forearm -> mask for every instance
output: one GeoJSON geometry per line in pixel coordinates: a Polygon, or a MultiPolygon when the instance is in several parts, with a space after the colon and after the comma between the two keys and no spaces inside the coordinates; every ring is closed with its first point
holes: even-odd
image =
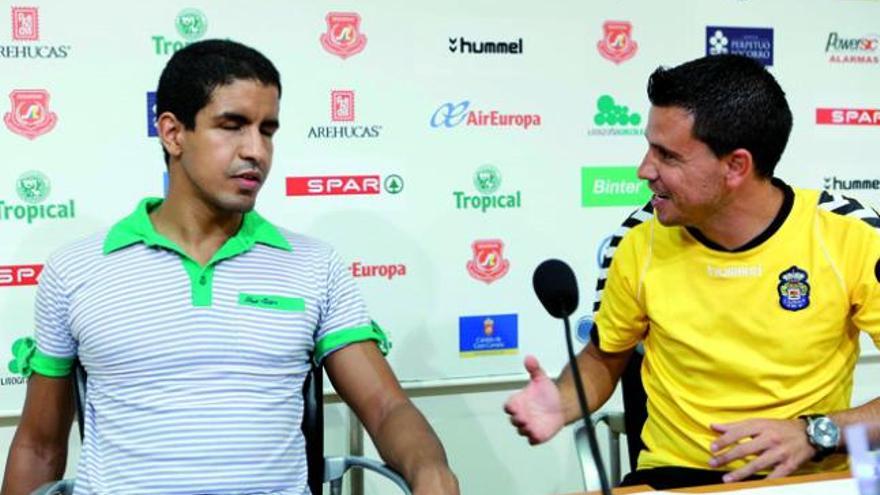
{"type": "MultiPolygon", "coordinates": [[[[875,399],[855,408],[842,411],[835,412],[829,415],[834,422],[842,429],[849,425],[860,423],[868,423],[869,440],[873,446],[880,444],[880,397],[875,399]]],[[[845,442],[845,434],[842,438],[842,442],[845,442]]]]}
{"type": "MultiPolygon", "coordinates": [[[[577,355],[577,363],[580,371],[589,410],[591,414],[601,408],[612,395],[622,372],[631,353],[615,354],[604,353],[597,348],[592,343],[577,355]]],[[[583,417],[578,401],[574,377],[570,365],[566,365],[557,382],[562,401],[564,415],[566,425],[583,417]]]]}
{"type": "Polygon", "coordinates": [[[64,474],[67,454],[66,446],[47,449],[38,449],[20,445],[14,440],[10,450],[0,495],[27,495],[41,485],[48,482],[61,479],[64,474]]]}

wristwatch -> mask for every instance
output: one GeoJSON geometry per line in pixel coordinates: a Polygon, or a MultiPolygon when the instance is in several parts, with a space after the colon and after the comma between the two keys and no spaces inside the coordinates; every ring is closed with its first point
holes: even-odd
{"type": "Polygon", "coordinates": [[[821,461],[829,455],[835,453],[840,439],[840,428],[832,419],[825,415],[816,414],[800,416],[799,418],[805,420],[806,424],[806,434],[809,444],[816,449],[816,453],[812,459],[815,462],[821,461]]]}

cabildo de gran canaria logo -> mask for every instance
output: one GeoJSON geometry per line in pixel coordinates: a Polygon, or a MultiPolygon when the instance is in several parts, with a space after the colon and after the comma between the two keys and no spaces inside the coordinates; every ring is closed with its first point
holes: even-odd
{"type": "Polygon", "coordinates": [[[151,37],[156,55],[169,55],[202,38],[206,34],[208,26],[207,18],[200,10],[193,8],[186,8],[179,12],[175,19],[174,24],[177,32],[184,40],[169,39],[162,35],[155,35],[151,37]]]}
{"type": "Polygon", "coordinates": [[[487,210],[500,208],[504,209],[521,207],[521,191],[518,190],[509,194],[495,194],[500,187],[502,179],[500,171],[494,165],[483,165],[476,170],[473,177],[473,183],[480,195],[468,195],[463,191],[454,191],[456,209],[465,209],[478,210],[485,214],[487,210]]]}
{"type": "Polygon", "coordinates": [[[38,171],[29,171],[22,174],[15,182],[15,188],[20,200],[25,203],[8,203],[0,198],[0,221],[25,221],[31,225],[35,220],[58,219],[70,219],[75,218],[75,203],[72,198],[65,203],[45,203],[51,192],[51,184],[47,176],[38,171]]]}

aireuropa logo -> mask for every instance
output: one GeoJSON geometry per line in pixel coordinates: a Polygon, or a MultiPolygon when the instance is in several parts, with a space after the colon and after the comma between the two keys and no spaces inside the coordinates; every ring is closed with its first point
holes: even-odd
{"type": "Polygon", "coordinates": [[[512,127],[527,130],[531,127],[541,125],[541,116],[537,114],[508,114],[495,110],[486,111],[470,109],[471,102],[467,99],[459,103],[446,103],[437,108],[430,119],[430,125],[434,128],[451,128],[456,127],[463,123],[467,126],[482,127],[512,127]]]}
{"type": "Polygon", "coordinates": [[[51,184],[47,176],[40,172],[32,170],[24,173],[16,180],[15,185],[16,192],[19,198],[24,204],[14,203],[7,204],[5,200],[0,200],[0,221],[26,221],[29,225],[36,220],[57,219],[70,219],[75,218],[75,203],[72,198],[65,203],[55,203],[45,204],[51,192],[51,184]]]}
{"type": "Polygon", "coordinates": [[[448,38],[448,49],[451,53],[484,55],[509,54],[518,55],[523,53],[523,40],[521,37],[514,41],[478,41],[468,40],[461,36],[448,38]]]}
{"type": "Polygon", "coordinates": [[[637,177],[637,167],[623,166],[604,166],[600,167],[585,167],[581,168],[582,188],[582,207],[626,206],[643,205],[651,198],[652,193],[645,182],[637,177]]]}
{"type": "Polygon", "coordinates": [[[823,189],[827,191],[875,191],[880,190],[880,179],[876,178],[867,178],[843,179],[835,176],[824,177],[823,189]]]}
{"type": "Polygon", "coordinates": [[[360,30],[361,16],[353,12],[330,12],[325,17],[327,28],[325,33],[321,34],[320,39],[321,44],[326,51],[345,59],[362,51],[367,43],[367,37],[360,30]]]}
{"type": "Polygon", "coordinates": [[[483,239],[472,242],[472,258],[466,265],[468,272],[470,276],[487,284],[491,283],[506,275],[510,267],[510,261],[504,258],[503,250],[505,244],[499,239],[483,239]]]}
{"type": "Polygon", "coordinates": [[[603,38],[598,42],[597,47],[599,54],[603,57],[617,64],[619,64],[632,58],[638,50],[638,43],[632,39],[632,24],[627,21],[606,21],[603,25],[603,38]]]}
{"type": "Polygon", "coordinates": [[[394,174],[388,175],[383,179],[378,173],[368,175],[305,176],[286,178],[286,196],[359,195],[379,195],[383,190],[389,194],[399,194],[404,189],[404,182],[401,176],[394,174]]]}
{"type": "Polygon", "coordinates": [[[202,11],[194,8],[185,8],[177,14],[174,20],[174,25],[178,35],[184,39],[171,39],[161,35],[155,35],[151,37],[156,55],[170,55],[190,44],[203,38],[207,32],[208,26],[208,19],[202,11]]]}
{"type": "Polygon", "coordinates": [[[396,277],[407,276],[407,270],[406,265],[401,263],[393,264],[367,264],[360,261],[356,261],[351,264],[350,269],[353,278],[369,278],[380,277],[390,280],[396,277]]]}
{"type": "Polygon", "coordinates": [[[490,314],[488,315],[459,316],[459,349],[461,357],[470,357],[494,355],[517,354],[518,345],[518,314],[490,314]]]}
{"type": "Polygon", "coordinates": [[[641,127],[642,119],[641,114],[635,112],[631,112],[628,106],[618,105],[610,94],[604,94],[597,99],[596,106],[596,112],[593,118],[593,122],[596,127],[590,128],[587,135],[594,136],[640,136],[644,135],[645,129],[641,127]]]}
{"type": "Polygon", "coordinates": [[[13,43],[24,43],[20,44],[0,45],[0,58],[19,59],[58,59],[67,58],[71,50],[71,45],[60,45],[38,44],[41,37],[39,8],[30,6],[11,6],[12,38],[13,43]]]}
{"type": "Polygon", "coordinates": [[[765,66],[772,66],[774,62],[773,37],[773,28],[765,28],[727,27],[721,26],[706,26],[706,55],[736,54],[749,57],[759,62],[765,66]]]}
{"type": "Polygon", "coordinates": [[[472,182],[479,195],[469,195],[463,191],[454,191],[456,209],[486,212],[491,209],[502,209],[521,208],[521,190],[504,194],[496,194],[500,187],[502,180],[502,175],[497,167],[487,164],[477,168],[473,176],[472,182]]]}
{"type": "Polygon", "coordinates": [[[868,126],[875,126],[880,125],[880,109],[852,108],[816,108],[816,123],[822,125],[845,125],[868,126]]]}
{"type": "Polygon", "coordinates": [[[355,92],[351,90],[332,90],[330,96],[330,121],[344,124],[311,126],[307,136],[311,139],[354,139],[379,138],[384,126],[377,124],[355,124],[355,92]]]}
{"type": "Polygon", "coordinates": [[[38,278],[44,266],[36,263],[29,265],[0,265],[0,287],[15,286],[32,286],[38,284],[38,278]]]}
{"type": "Polygon", "coordinates": [[[11,111],[4,114],[4,122],[9,130],[26,138],[32,140],[51,131],[57,123],[57,115],[49,109],[50,94],[46,89],[29,89],[27,90],[13,90],[9,95],[11,103],[11,111]]]}
{"type": "Polygon", "coordinates": [[[830,63],[851,64],[879,64],[878,53],[880,51],[880,35],[876,34],[869,34],[859,37],[850,37],[842,36],[836,32],[831,32],[828,36],[826,43],[825,53],[829,56],[828,60],[830,63]]]}
{"type": "Polygon", "coordinates": [[[147,133],[148,137],[158,137],[158,132],[156,126],[157,119],[156,108],[156,92],[152,91],[148,91],[146,94],[146,104],[147,126],[147,133]]]}

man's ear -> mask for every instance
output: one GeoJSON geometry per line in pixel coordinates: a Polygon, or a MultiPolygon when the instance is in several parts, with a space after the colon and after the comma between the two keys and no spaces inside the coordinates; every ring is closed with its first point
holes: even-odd
{"type": "Polygon", "coordinates": [[[185,128],[182,122],[180,122],[174,114],[170,112],[164,112],[157,117],[156,126],[157,132],[164,148],[171,158],[179,158],[182,153],[182,146],[184,139],[184,134],[185,128]]]}
{"type": "Polygon", "coordinates": [[[750,179],[755,172],[754,167],[754,161],[752,155],[747,149],[742,148],[738,148],[728,154],[722,159],[726,167],[725,178],[729,187],[734,188],[738,187],[747,180],[750,179]]]}

